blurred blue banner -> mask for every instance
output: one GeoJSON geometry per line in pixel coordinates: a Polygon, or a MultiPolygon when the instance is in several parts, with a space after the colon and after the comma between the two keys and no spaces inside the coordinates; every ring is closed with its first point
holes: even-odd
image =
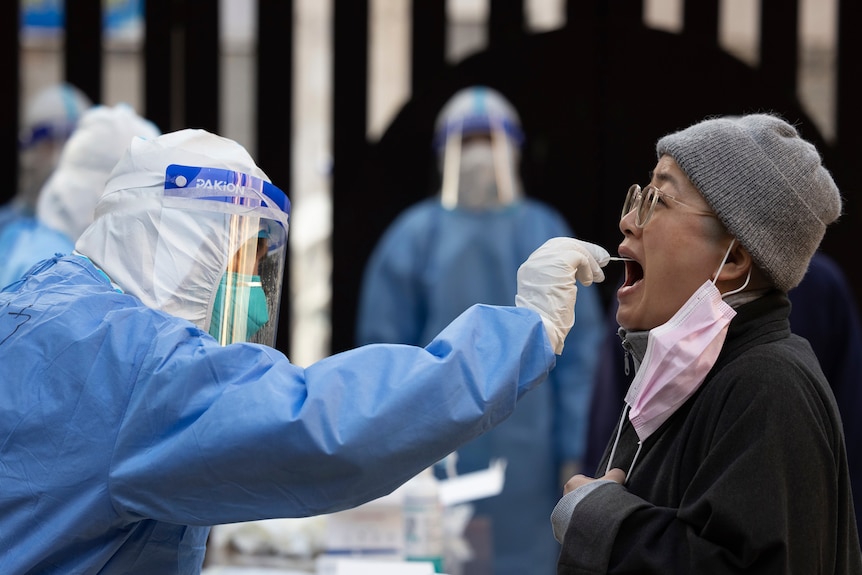
{"type": "MultiPolygon", "coordinates": [[[[22,32],[27,35],[51,36],[56,34],[62,30],[64,22],[64,0],[21,0],[21,20],[22,32]]],[[[103,23],[105,35],[109,37],[127,34],[131,31],[139,30],[143,20],[143,0],[103,0],[103,23]]]]}

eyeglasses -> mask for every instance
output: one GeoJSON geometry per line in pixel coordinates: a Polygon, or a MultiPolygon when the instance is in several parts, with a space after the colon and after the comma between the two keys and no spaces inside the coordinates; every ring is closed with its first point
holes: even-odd
{"type": "Polygon", "coordinates": [[[621,215],[621,220],[634,209],[635,213],[635,223],[637,227],[642,228],[646,226],[653,214],[656,204],[661,200],[668,199],[688,209],[689,213],[706,216],[716,217],[715,213],[698,210],[678,200],[674,197],[663,192],[655,186],[649,185],[646,189],[642,189],[639,185],[633,184],[628,190],[624,203],[621,215]]]}

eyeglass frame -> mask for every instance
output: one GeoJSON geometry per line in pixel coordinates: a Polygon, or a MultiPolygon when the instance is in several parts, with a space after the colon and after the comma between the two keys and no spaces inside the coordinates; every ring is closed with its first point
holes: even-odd
{"type": "Polygon", "coordinates": [[[649,185],[643,190],[639,184],[632,184],[629,188],[623,206],[621,216],[621,220],[627,216],[632,210],[636,210],[635,217],[635,225],[639,228],[643,229],[650,220],[652,216],[659,198],[660,197],[669,199],[687,208],[691,214],[713,217],[717,217],[716,213],[699,210],[679,200],[675,197],[664,192],[658,187],[653,185],[649,185]],[[647,204],[644,204],[644,198],[652,189],[653,193],[647,204]],[[646,217],[642,218],[643,205],[647,205],[646,217]]]}

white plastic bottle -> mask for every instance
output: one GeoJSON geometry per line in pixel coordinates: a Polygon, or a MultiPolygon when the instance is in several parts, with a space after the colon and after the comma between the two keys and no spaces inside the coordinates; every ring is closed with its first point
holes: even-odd
{"type": "Polygon", "coordinates": [[[431,467],[429,467],[407,482],[404,487],[403,515],[405,524],[405,558],[409,561],[425,561],[433,563],[436,573],[443,573],[444,540],[443,511],[440,500],[438,482],[431,467]]]}

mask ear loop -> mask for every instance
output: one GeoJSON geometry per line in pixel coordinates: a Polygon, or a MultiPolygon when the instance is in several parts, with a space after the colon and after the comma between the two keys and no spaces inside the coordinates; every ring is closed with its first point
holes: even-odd
{"type": "Polygon", "coordinates": [[[628,414],[629,407],[626,403],[624,405],[621,416],[616,435],[609,457],[608,462],[605,473],[606,474],[611,470],[618,443],[620,438],[622,428],[627,412],[628,414]]]}
{"type": "MultiPolygon", "coordinates": [[[[626,416],[630,408],[628,404],[624,404],[623,410],[621,416],[618,426],[616,435],[611,450],[605,472],[606,475],[611,470],[622,430],[626,416]]],[[[627,485],[632,472],[643,447],[643,441],[638,441],[638,447],[624,479],[623,485],[627,485]]]]}
{"type": "Polygon", "coordinates": [[[725,296],[733,295],[742,291],[746,288],[749,283],[751,276],[752,270],[749,268],[746,279],[743,285],[740,287],[722,294],[722,298],[727,297],[725,296]]]}
{"type": "Polygon", "coordinates": [[[725,264],[734,245],[736,241],[733,237],[722,260],[716,271],[712,280],[713,285],[715,285],[717,281],[718,276],[721,270],[725,264]]]}
{"type": "Polygon", "coordinates": [[[623,483],[623,485],[627,485],[630,477],[640,454],[643,446],[643,441],[638,441],[638,445],[637,449],[623,483]]]}
{"type": "MultiPolygon", "coordinates": [[[[735,237],[733,238],[716,272],[712,281],[713,285],[716,283],[718,276],[726,261],[736,241],[735,237]]],[[[721,294],[723,298],[730,295],[733,295],[742,291],[746,288],[750,281],[752,271],[750,266],[746,279],[742,286],[733,290],[721,294]]]]}

